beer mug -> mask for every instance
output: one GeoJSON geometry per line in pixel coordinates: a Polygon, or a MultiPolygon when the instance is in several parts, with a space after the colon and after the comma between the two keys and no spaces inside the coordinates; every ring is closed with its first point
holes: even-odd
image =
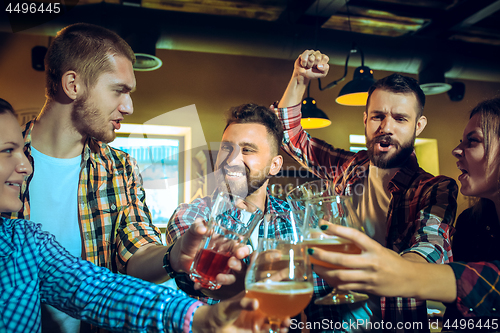
{"type": "Polygon", "coordinates": [[[263,214],[255,205],[238,196],[224,192],[220,192],[217,196],[213,203],[207,227],[207,232],[203,238],[190,270],[190,278],[195,282],[200,283],[202,287],[213,290],[218,289],[222,286],[216,282],[216,276],[220,273],[227,274],[230,269],[227,264],[229,259],[240,246],[245,244],[253,231],[260,221],[263,214]]]}

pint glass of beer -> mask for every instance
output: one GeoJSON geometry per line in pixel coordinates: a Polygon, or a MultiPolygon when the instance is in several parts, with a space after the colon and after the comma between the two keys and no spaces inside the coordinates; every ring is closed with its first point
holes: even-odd
{"type": "MultiPolygon", "coordinates": [[[[305,209],[304,236],[303,243],[308,247],[315,247],[334,252],[341,252],[351,254],[360,254],[361,250],[356,245],[349,241],[340,237],[324,233],[321,227],[322,225],[335,224],[353,228],[364,232],[364,227],[356,213],[351,202],[352,198],[347,196],[324,196],[322,197],[315,197],[306,201],[305,209]]],[[[316,304],[325,305],[353,303],[368,299],[368,295],[354,292],[338,292],[335,288],[332,292],[326,296],[315,301],[316,304]]],[[[311,257],[310,259],[312,264],[333,269],[343,269],[343,267],[336,266],[316,259],[311,257]]]]}
{"type": "Polygon", "coordinates": [[[259,299],[259,310],[267,315],[271,328],[269,332],[278,332],[281,323],[285,318],[297,315],[306,308],[312,298],[313,292],[312,272],[305,249],[301,244],[297,244],[292,240],[282,240],[261,238],[254,258],[247,272],[245,279],[245,286],[247,297],[259,299]]]}
{"type": "Polygon", "coordinates": [[[227,274],[230,270],[227,263],[238,247],[244,245],[261,219],[263,214],[257,207],[243,198],[224,192],[220,192],[217,196],[213,203],[207,227],[207,232],[201,243],[190,270],[190,278],[195,282],[200,283],[203,288],[214,290],[221,287],[216,281],[216,276],[220,273],[227,274]]]}
{"type": "Polygon", "coordinates": [[[305,183],[290,190],[286,195],[286,199],[292,208],[293,209],[301,210],[305,209],[305,202],[313,198],[320,197],[330,196],[334,195],[334,191],[332,185],[332,181],[330,180],[321,179],[305,183]]]}

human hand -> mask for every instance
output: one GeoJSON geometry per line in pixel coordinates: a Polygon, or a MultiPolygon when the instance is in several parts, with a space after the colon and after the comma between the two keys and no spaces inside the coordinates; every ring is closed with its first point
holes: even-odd
{"type": "MultiPolygon", "coordinates": [[[[186,232],[175,244],[171,252],[170,261],[171,267],[177,272],[189,272],[201,242],[207,231],[206,221],[198,217],[186,232]]],[[[237,247],[232,256],[227,263],[231,269],[230,274],[218,274],[216,279],[219,284],[231,287],[222,287],[220,291],[210,291],[204,289],[204,293],[210,293],[208,296],[218,299],[225,299],[235,295],[244,290],[244,276],[246,272],[246,265],[240,260],[249,255],[250,251],[247,246],[243,245],[237,247]]],[[[200,287],[200,283],[195,283],[194,288],[198,290],[200,287]]]]}
{"type": "Polygon", "coordinates": [[[317,259],[335,265],[341,266],[348,269],[331,269],[315,265],[313,270],[329,284],[345,291],[350,290],[363,291],[382,296],[393,296],[412,297],[413,293],[409,284],[410,277],[417,275],[414,263],[402,258],[395,252],[384,247],[363,233],[355,229],[336,225],[330,224],[324,232],[350,240],[362,250],[362,254],[346,254],[322,250],[318,248],[312,248],[313,252],[312,256],[317,259]]]}
{"type": "Polygon", "coordinates": [[[196,290],[200,289],[203,294],[211,298],[223,300],[232,297],[245,290],[244,280],[247,268],[247,265],[241,260],[249,255],[250,250],[247,246],[243,245],[236,250],[235,255],[228,260],[228,265],[231,270],[229,274],[218,274],[216,278],[217,283],[222,287],[216,290],[202,289],[200,283],[195,283],[194,287],[196,290]]]}
{"type": "MultiPolygon", "coordinates": [[[[236,296],[212,306],[201,306],[195,313],[193,319],[193,332],[219,332],[223,333],[228,332],[244,333],[249,332],[260,332],[269,328],[266,315],[258,310],[258,300],[245,297],[245,293],[241,292],[236,296]]],[[[288,332],[287,328],[290,324],[290,317],[282,322],[280,332],[288,332]]]]}
{"type": "Polygon", "coordinates": [[[323,54],[319,51],[309,50],[305,50],[296,60],[294,64],[294,76],[303,77],[306,83],[311,79],[323,78],[328,74],[329,68],[328,62],[329,58],[327,55],[323,54]]]}
{"type": "Polygon", "coordinates": [[[173,270],[179,273],[189,272],[192,263],[199,248],[201,242],[207,230],[206,223],[202,218],[196,218],[194,222],[186,232],[176,241],[174,246],[171,251],[170,260],[170,264],[173,270]]]}

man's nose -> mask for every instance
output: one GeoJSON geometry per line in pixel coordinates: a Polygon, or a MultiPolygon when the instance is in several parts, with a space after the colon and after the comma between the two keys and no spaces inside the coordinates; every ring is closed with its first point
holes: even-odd
{"type": "Polygon", "coordinates": [[[130,94],[127,93],[126,95],[125,93],[120,104],[118,108],[118,111],[122,113],[122,114],[129,115],[133,114],[133,103],[130,94]]]}
{"type": "Polygon", "coordinates": [[[228,157],[227,162],[227,163],[229,166],[233,166],[240,165],[242,162],[242,155],[243,157],[240,147],[237,145],[235,145],[232,150],[228,157]]]}
{"type": "Polygon", "coordinates": [[[389,117],[385,117],[385,118],[381,123],[379,129],[381,133],[388,134],[392,134],[393,132],[394,121],[389,117]]]}

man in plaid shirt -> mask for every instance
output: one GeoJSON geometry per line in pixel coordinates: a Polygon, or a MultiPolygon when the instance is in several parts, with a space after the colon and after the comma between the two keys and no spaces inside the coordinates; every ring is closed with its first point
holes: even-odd
{"type": "MultiPolygon", "coordinates": [[[[217,180],[218,188],[213,195],[197,199],[188,204],[181,204],[172,215],[168,225],[166,238],[168,244],[174,244],[189,228],[192,223],[198,219],[208,221],[212,201],[219,190],[229,191],[245,198],[266,213],[281,212],[290,210],[289,204],[270,195],[267,189],[269,178],[278,173],[282,164],[282,158],[279,154],[279,148],[282,138],[282,126],[275,114],[266,107],[249,104],[245,104],[230,110],[217,158],[215,176],[217,180]]],[[[243,279],[245,273],[244,269],[232,275],[224,275],[228,280],[221,281],[221,274],[218,279],[226,285],[215,291],[203,290],[203,294],[195,289],[192,282],[187,274],[176,274],[176,281],[179,287],[186,292],[210,304],[214,304],[244,289],[243,279]]],[[[315,275],[314,295],[313,300],[305,311],[306,316],[318,320],[326,319],[336,321],[340,318],[340,312],[336,307],[328,306],[318,306],[313,303],[314,299],[325,295],[332,290],[322,279],[315,275]]],[[[279,239],[292,237],[291,221],[271,221],[266,237],[279,239]]],[[[264,227],[261,223],[257,233],[259,238],[264,237],[264,227]]],[[[231,266],[230,259],[230,267],[237,270],[235,266],[231,266]]]]}
{"type": "MultiPolygon", "coordinates": [[[[163,261],[167,248],[161,245],[160,231],[152,224],[150,212],[145,203],[145,195],[137,165],[128,154],[112,148],[106,144],[115,138],[115,130],[120,129],[120,122],[125,116],[134,113],[130,93],[135,89],[136,83],[132,65],[135,61],[134,53],[128,44],[116,34],[104,28],[88,24],[75,24],[62,29],[53,41],[46,55],[46,102],[38,117],[26,125],[24,150],[35,171],[22,187],[21,196],[24,206],[19,212],[5,217],[29,219],[42,223],[42,229],[51,232],[72,255],[85,259],[99,266],[154,282],[163,282],[169,278],[163,266],[163,261]]],[[[43,317],[45,325],[55,325],[54,331],[77,332],[80,323],[51,308],[45,308],[43,317]]]]}
{"type": "MultiPolygon", "coordinates": [[[[453,179],[442,176],[434,177],[419,168],[414,152],[414,139],[424,130],[427,120],[422,114],[425,101],[425,97],[416,80],[396,74],[380,80],[370,88],[364,120],[367,149],[356,153],[335,148],[323,141],[309,136],[300,125],[301,114],[300,109],[302,97],[310,80],[323,77],[328,73],[328,57],[318,51],[306,50],[295,62],[293,76],[275,111],[284,125],[284,138],[282,148],[300,163],[321,178],[334,180],[336,192],[343,195],[352,195],[359,215],[365,223],[368,235],[408,260],[419,262],[446,263],[452,260],[450,234],[456,211],[457,184],[453,179]]],[[[381,298],[380,304],[376,298],[370,298],[369,305],[374,314],[380,305],[380,315],[384,321],[393,323],[394,328],[398,322],[421,322],[425,332],[428,328],[425,301],[405,298],[381,298]]]]}

